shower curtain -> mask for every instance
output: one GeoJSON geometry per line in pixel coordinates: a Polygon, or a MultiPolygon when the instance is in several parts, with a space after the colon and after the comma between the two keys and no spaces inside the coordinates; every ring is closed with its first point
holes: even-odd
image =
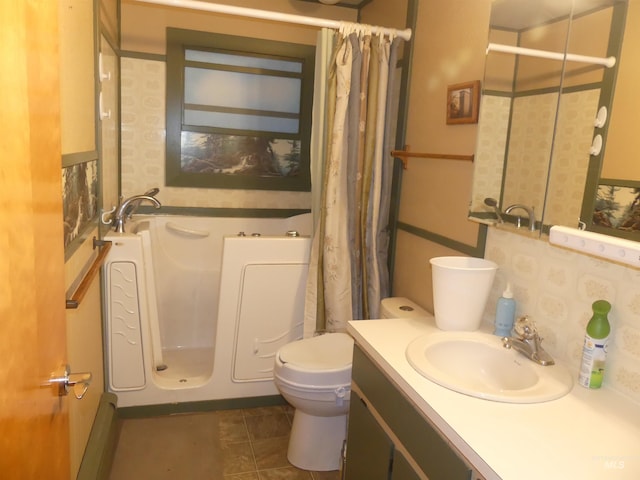
{"type": "Polygon", "coordinates": [[[395,98],[392,79],[396,61],[398,40],[372,33],[366,26],[345,23],[329,46],[332,35],[321,31],[319,47],[316,81],[327,81],[316,87],[314,109],[323,108],[325,119],[314,118],[313,150],[311,155],[312,171],[312,191],[315,225],[305,303],[305,337],[312,331],[343,331],[350,319],[378,318],[379,300],[390,293],[387,263],[389,205],[392,170],[390,121],[386,114],[395,98]],[[329,47],[332,52],[327,70],[329,76],[323,76],[322,58],[327,58],[329,47]]]}

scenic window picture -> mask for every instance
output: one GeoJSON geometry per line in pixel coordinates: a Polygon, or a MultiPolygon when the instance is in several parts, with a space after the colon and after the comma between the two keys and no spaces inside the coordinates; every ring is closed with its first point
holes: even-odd
{"type": "Polygon", "coordinates": [[[640,188],[614,185],[601,184],[598,189],[593,219],[595,225],[626,231],[640,231],[640,188]]]}
{"type": "Polygon", "coordinates": [[[182,132],[181,152],[181,168],[183,172],[203,174],[251,175],[261,177],[294,177],[300,174],[300,141],[293,139],[279,139],[257,136],[251,136],[216,134],[206,134],[190,132],[182,132]]]}

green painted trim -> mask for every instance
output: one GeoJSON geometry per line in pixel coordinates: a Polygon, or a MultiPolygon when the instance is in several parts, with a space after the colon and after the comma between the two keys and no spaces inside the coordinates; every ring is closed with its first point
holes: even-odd
{"type": "Polygon", "coordinates": [[[301,214],[310,213],[310,209],[263,209],[241,208],[213,208],[186,207],[162,206],[159,212],[154,207],[146,206],[140,206],[138,210],[138,214],[153,215],[182,215],[202,217],[220,217],[253,218],[287,218],[301,214]]]}
{"type": "Polygon", "coordinates": [[[567,86],[563,86],[562,90],[562,94],[580,92],[590,90],[597,90],[602,88],[602,82],[594,82],[586,84],[567,86]]]}
{"type": "Polygon", "coordinates": [[[66,247],[64,253],[65,262],[69,260],[73,255],[80,247],[89,237],[89,233],[95,229],[98,224],[98,219],[99,215],[95,215],[97,216],[91,220],[73,241],[70,242],[66,247]]]}
{"type": "Polygon", "coordinates": [[[609,185],[625,187],[632,188],[640,188],[640,181],[621,179],[600,178],[599,185],[609,185]]]}
{"type": "Polygon", "coordinates": [[[100,36],[102,36],[112,49],[115,53],[119,51],[119,47],[118,40],[111,37],[110,32],[105,28],[103,23],[101,19],[99,19],[100,27],[99,32],[100,36]]]}
{"type": "MultiPolygon", "coordinates": [[[[379,425],[384,424],[394,435],[426,476],[433,480],[471,480],[471,469],[465,458],[433,422],[417,408],[413,402],[399,389],[359,345],[355,345],[353,355],[352,382],[359,388],[363,395],[365,404],[372,406],[378,414],[381,421],[376,420],[379,425]]],[[[379,478],[387,478],[383,471],[379,478]]],[[[349,452],[349,443],[346,450],[349,452]]]]}
{"type": "Polygon", "coordinates": [[[132,51],[122,50],[119,55],[123,58],[131,58],[136,59],[158,61],[166,63],[166,55],[132,51]]]}
{"type": "MultiPolygon", "coordinates": [[[[412,29],[413,35],[411,41],[405,42],[402,57],[398,59],[398,66],[402,68],[399,98],[395,145],[396,149],[403,150],[406,138],[408,118],[408,107],[410,100],[410,83],[413,63],[415,35],[417,20],[419,0],[407,0],[407,9],[405,27],[412,29]]],[[[397,234],[400,205],[403,170],[403,163],[397,157],[394,161],[390,200],[389,219],[389,227],[390,231],[389,240],[387,265],[389,272],[389,283],[390,291],[393,292],[393,282],[395,266],[395,255],[397,240],[397,234]]]]}
{"type": "MultiPolygon", "coordinates": [[[[359,9],[359,15],[361,14],[360,10],[364,7],[373,2],[373,0],[362,0],[359,5],[357,5],[353,6],[359,9]]],[[[311,0],[314,1],[316,0],[311,0]]],[[[346,6],[348,5],[343,5],[346,6]]]]}
{"type": "Polygon", "coordinates": [[[117,421],[117,397],[112,393],[103,393],[100,400],[94,421],[76,480],[106,480],[108,479],[117,444],[119,429],[117,421]]]}
{"type": "Polygon", "coordinates": [[[512,92],[508,91],[500,91],[496,90],[484,89],[482,92],[484,96],[488,96],[503,97],[510,98],[513,96],[512,92]]]}
{"type": "Polygon", "coordinates": [[[401,195],[401,191],[403,171],[403,165],[400,159],[394,158],[393,175],[390,198],[389,221],[390,231],[388,251],[387,267],[389,271],[389,286],[390,292],[393,292],[393,283],[395,267],[397,240],[398,223],[401,195]]]}
{"type": "Polygon", "coordinates": [[[61,158],[62,158],[62,168],[64,168],[76,165],[98,160],[99,156],[97,150],[93,150],[91,151],[63,154],[61,158]]]}
{"type": "Polygon", "coordinates": [[[613,228],[605,227],[598,225],[594,224],[589,227],[590,232],[591,231],[609,236],[621,238],[628,240],[636,241],[636,242],[640,241],[640,232],[636,231],[626,231],[613,228]]]}
{"type": "MultiPolygon", "coordinates": [[[[496,223],[496,217],[494,213],[490,212],[469,212],[469,220],[473,221],[477,221],[478,223],[482,223],[486,221],[492,221],[492,223],[496,223]]],[[[521,229],[524,230],[528,229],[529,222],[527,218],[522,216],[515,215],[502,213],[501,216],[504,222],[512,224],[516,226],[518,222],[518,218],[520,218],[521,224],[521,229]]],[[[536,228],[538,229],[542,228],[541,222],[536,221],[536,228]]],[[[547,229],[548,232],[548,226],[547,229]]]]}
{"type": "Polygon", "coordinates": [[[397,222],[398,229],[432,242],[442,245],[470,256],[483,258],[486,244],[486,239],[487,225],[479,224],[478,234],[475,246],[468,245],[436,233],[428,231],[418,227],[401,222],[397,222]]]}
{"type": "Polygon", "coordinates": [[[252,408],[270,406],[287,405],[287,403],[281,395],[271,395],[273,396],[252,397],[202,401],[140,406],[118,408],[118,418],[144,418],[165,415],[203,412],[221,410],[252,408]]]}
{"type": "MultiPolygon", "coordinates": [[[[558,87],[547,87],[545,88],[535,89],[516,92],[501,91],[495,90],[483,90],[483,95],[511,98],[533,96],[550,93],[557,93],[561,89],[558,87]]],[[[593,82],[588,84],[576,85],[562,87],[562,93],[571,93],[589,90],[601,89],[602,85],[602,82],[593,82]]]]}
{"type": "Polygon", "coordinates": [[[166,98],[166,134],[165,183],[169,186],[205,188],[270,190],[281,191],[311,191],[309,148],[311,135],[311,115],[313,99],[315,60],[315,46],[206,32],[172,28],[167,28],[166,51],[167,73],[166,98]],[[228,52],[245,53],[251,55],[294,59],[302,63],[300,103],[300,121],[298,133],[294,135],[280,132],[254,132],[246,130],[229,130],[211,127],[201,127],[197,129],[191,129],[183,123],[184,97],[184,74],[186,63],[184,51],[186,47],[228,52]],[[272,138],[294,139],[300,142],[300,154],[299,175],[290,177],[262,177],[250,175],[230,175],[213,173],[209,174],[186,172],[181,169],[181,134],[186,131],[199,131],[204,133],[242,135],[272,138]]]}

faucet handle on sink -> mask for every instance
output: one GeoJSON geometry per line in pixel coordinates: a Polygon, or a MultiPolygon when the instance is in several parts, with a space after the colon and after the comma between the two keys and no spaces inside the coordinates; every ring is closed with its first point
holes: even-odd
{"type": "Polygon", "coordinates": [[[530,339],[534,338],[537,334],[537,330],[534,321],[530,319],[528,315],[523,315],[525,316],[518,317],[516,321],[514,326],[514,330],[519,337],[526,339],[530,339]]]}

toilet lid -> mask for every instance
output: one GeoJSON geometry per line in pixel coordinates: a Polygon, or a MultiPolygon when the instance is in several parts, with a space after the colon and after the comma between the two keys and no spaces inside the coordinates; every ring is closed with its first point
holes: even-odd
{"type": "Polygon", "coordinates": [[[339,369],[351,366],[353,355],[353,339],[348,335],[344,333],[332,333],[292,342],[282,347],[279,351],[279,358],[284,363],[309,370],[328,370],[339,369]]]}

